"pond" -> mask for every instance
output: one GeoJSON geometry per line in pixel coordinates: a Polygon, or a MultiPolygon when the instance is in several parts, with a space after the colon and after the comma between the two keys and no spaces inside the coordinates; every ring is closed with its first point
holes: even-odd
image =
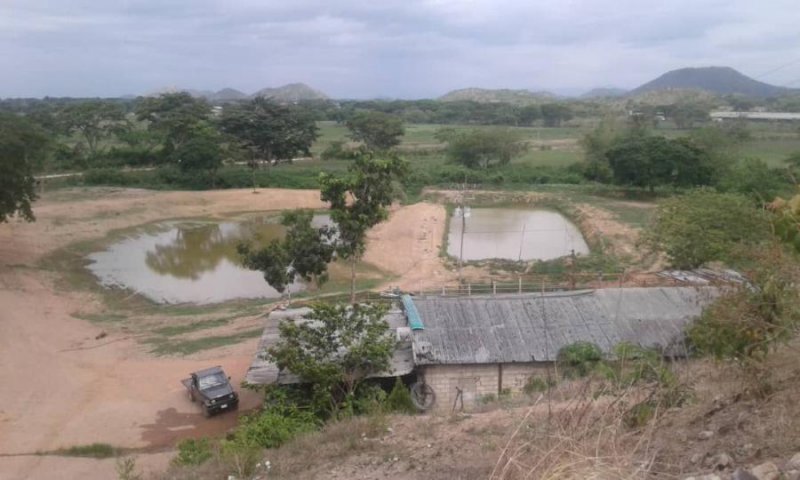
{"type": "MultiPolygon", "coordinates": [[[[285,229],[279,222],[279,216],[261,216],[238,222],[166,222],[144,228],[113,244],[104,251],[89,255],[89,269],[103,286],[123,288],[142,295],[158,303],[187,303],[205,304],[237,299],[278,298],[281,294],[268,285],[260,272],[248,270],[241,266],[236,248],[241,241],[251,241],[262,245],[284,235],[285,229]]],[[[315,215],[313,225],[320,226],[330,221],[328,215],[315,215]]],[[[294,294],[305,289],[304,283],[297,282],[286,288],[294,294]]]]}
{"type": "Polygon", "coordinates": [[[558,212],[541,209],[532,210],[508,208],[472,208],[468,218],[463,219],[456,211],[451,219],[448,237],[448,254],[456,258],[461,254],[462,222],[465,226],[463,238],[463,257],[464,261],[489,259],[528,260],[548,260],[570,255],[573,250],[577,255],[589,253],[589,248],[578,228],[558,212]]]}

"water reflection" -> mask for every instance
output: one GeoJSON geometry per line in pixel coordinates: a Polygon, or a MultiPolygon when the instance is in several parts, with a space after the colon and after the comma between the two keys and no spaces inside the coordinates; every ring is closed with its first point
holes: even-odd
{"type": "MultiPolygon", "coordinates": [[[[285,229],[279,222],[279,217],[254,217],[244,222],[170,222],[151,227],[112,245],[106,250],[89,256],[91,263],[88,267],[104,286],[127,288],[160,303],[213,303],[239,298],[276,298],[281,295],[265,282],[260,272],[244,269],[239,262],[236,246],[242,241],[264,244],[285,234],[285,229]]],[[[286,288],[291,292],[303,291],[305,285],[298,282],[286,288]]],[[[320,215],[313,219],[316,226],[329,222],[328,216],[320,215]]]]}
{"type": "MultiPolygon", "coordinates": [[[[520,260],[547,260],[569,255],[573,249],[576,254],[585,254],[589,252],[589,248],[579,230],[562,215],[555,211],[493,208],[472,208],[470,217],[464,222],[466,226],[463,237],[463,260],[499,259],[520,260]]],[[[448,255],[459,257],[461,246],[462,218],[454,216],[451,220],[448,238],[448,255]]]]}

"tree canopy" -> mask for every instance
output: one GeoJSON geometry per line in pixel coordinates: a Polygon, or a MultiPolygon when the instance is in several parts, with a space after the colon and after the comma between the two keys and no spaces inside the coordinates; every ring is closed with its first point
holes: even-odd
{"type": "Polygon", "coordinates": [[[221,130],[237,140],[258,159],[273,163],[285,161],[289,162],[294,158],[301,155],[310,156],[310,147],[319,134],[314,120],[305,110],[277,104],[266,97],[258,97],[249,102],[226,107],[219,122],[221,130]]]}
{"type": "Polygon", "coordinates": [[[180,92],[145,98],[137,105],[136,116],[138,121],[148,121],[148,130],[158,135],[161,139],[164,154],[168,156],[194,136],[198,127],[208,121],[211,111],[209,104],[203,99],[198,99],[185,92],[180,92]]]}
{"type": "Polygon", "coordinates": [[[330,203],[330,215],[337,228],[336,251],[340,257],[351,261],[351,302],[355,301],[355,263],[363,255],[366,245],[366,234],[368,230],[388,217],[388,207],[396,197],[395,182],[404,180],[408,170],[408,164],[397,156],[391,155],[385,158],[378,158],[368,152],[357,156],[351,165],[346,176],[320,175],[321,199],[330,203]]]}
{"type": "Polygon", "coordinates": [[[316,304],[300,321],[282,321],[279,326],[280,337],[277,343],[268,349],[267,353],[280,369],[287,370],[314,386],[315,401],[329,401],[331,410],[335,410],[341,401],[351,400],[358,385],[368,376],[388,369],[396,341],[383,317],[386,312],[386,306],[369,304],[339,305],[316,304]]]}
{"type": "Polygon", "coordinates": [[[355,114],[346,121],[346,125],[350,132],[350,137],[356,141],[363,142],[368,149],[378,151],[387,150],[399,144],[401,138],[405,132],[401,118],[378,111],[363,111],[355,114]]]}
{"type": "Polygon", "coordinates": [[[128,130],[129,126],[125,116],[124,110],[121,105],[109,102],[96,100],[70,104],[65,107],[59,114],[60,121],[66,131],[79,133],[85,141],[91,155],[98,154],[100,142],[105,139],[128,130]]]}
{"type": "Polygon", "coordinates": [[[16,214],[28,221],[33,221],[35,217],[32,210],[31,204],[36,198],[34,168],[41,161],[49,142],[49,138],[42,130],[26,119],[12,114],[0,113],[0,222],[6,222],[12,216],[16,214]]]}
{"type": "Polygon", "coordinates": [[[319,285],[327,281],[327,265],[332,261],[335,247],[334,242],[336,229],[326,225],[315,229],[312,224],[314,213],[308,209],[283,213],[281,224],[287,228],[286,236],[281,240],[273,240],[264,248],[253,250],[249,244],[241,244],[236,248],[242,257],[245,267],[262,272],[267,283],[281,293],[299,277],[306,281],[313,281],[319,285]]]}
{"type": "Polygon", "coordinates": [[[706,189],[699,189],[686,194],[665,199],[658,207],[653,222],[643,234],[644,243],[654,250],[665,252],[673,267],[684,269],[694,269],[708,262],[730,260],[738,247],[758,244],[770,235],[769,223],[764,212],[757,209],[751,200],[741,195],[728,193],[719,193],[706,189]]]}
{"type": "Polygon", "coordinates": [[[668,139],[664,137],[635,133],[618,138],[605,153],[616,184],[652,188],[658,185],[687,186],[699,186],[711,184],[714,172],[709,157],[703,150],[686,139],[668,139]]]}
{"type": "Polygon", "coordinates": [[[494,165],[505,165],[525,150],[524,146],[512,131],[504,130],[494,130],[476,129],[469,132],[461,133],[442,131],[440,135],[447,141],[447,157],[451,162],[463,165],[469,168],[488,168],[494,165]]]}

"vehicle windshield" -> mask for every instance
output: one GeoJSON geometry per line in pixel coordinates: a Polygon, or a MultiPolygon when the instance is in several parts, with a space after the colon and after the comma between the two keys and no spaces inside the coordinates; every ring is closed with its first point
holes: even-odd
{"type": "Polygon", "coordinates": [[[228,381],[222,373],[217,373],[210,375],[199,378],[199,388],[202,389],[213,388],[213,387],[225,384],[228,381]]]}

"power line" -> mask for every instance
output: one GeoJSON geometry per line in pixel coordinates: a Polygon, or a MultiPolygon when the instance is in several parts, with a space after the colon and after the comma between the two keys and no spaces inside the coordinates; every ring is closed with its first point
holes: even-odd
{"type": "Polygon", "coordinates": [[[798,58],[794,60],[779,66],[759,75],[753,78],[757,79],[760,79],[771,74],[790,66],[800,63],[800,58],[798,58]]]}

